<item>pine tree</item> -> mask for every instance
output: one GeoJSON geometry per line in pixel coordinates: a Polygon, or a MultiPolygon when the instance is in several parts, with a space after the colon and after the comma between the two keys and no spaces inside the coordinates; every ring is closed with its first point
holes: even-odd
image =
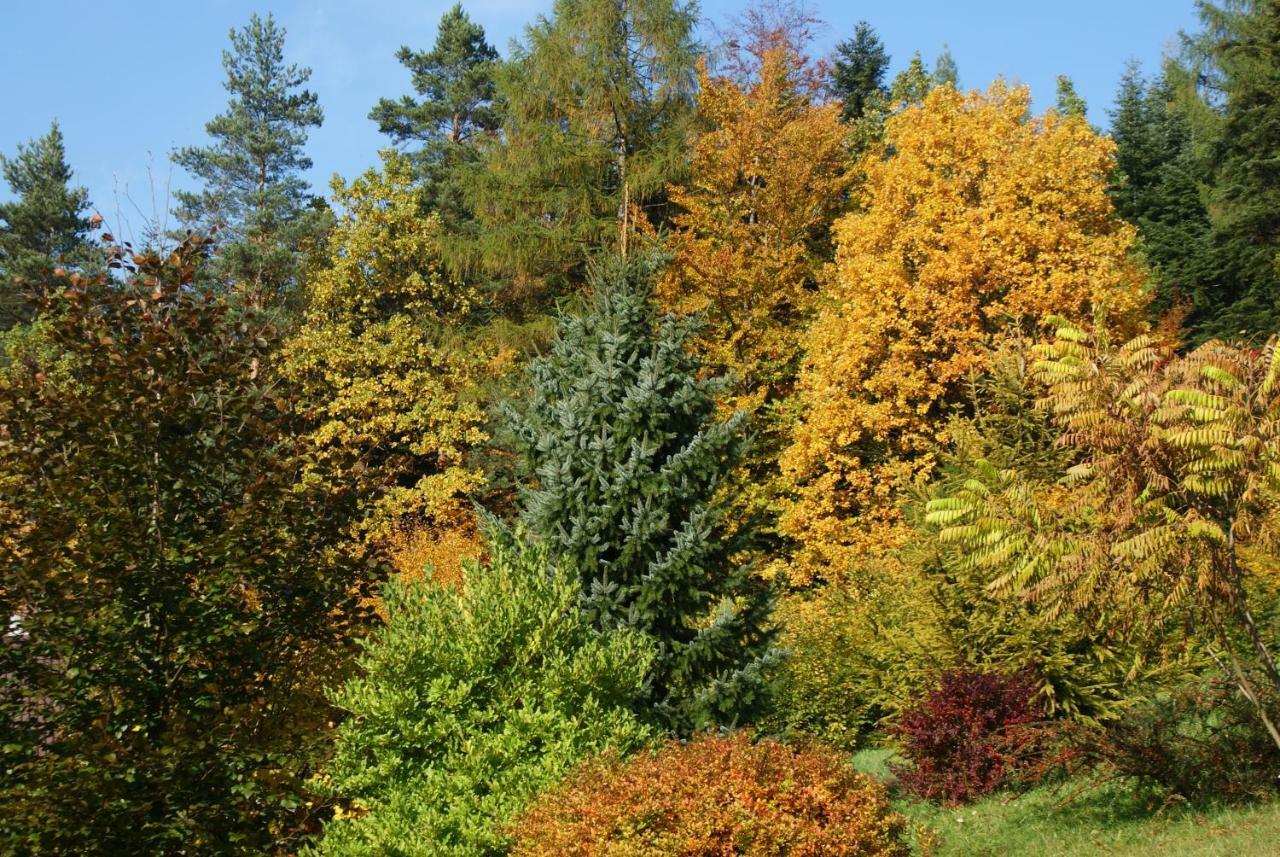
{"type": "Polygon", "coordinates": [[[480,139],[495,132],[500,124],[500,113],[495,103],[496,89],[495,72],[499,59],[497,51],[486,41],[483,27],[471,21],[459,2],[441,17],[435,43],[431,51],[414,51],[404,45],[397,53],[397,59],[411,72],[413,87],[419,98],[406,95],[397,100],[382,98],[368,115],[399,146],[418,142],[422,149],[411,154],[423,177],[429,207],[439,213],[446,223],[457,223],[466,213],[452,174],[460,162],[473,159],[480,139]]]}
{"type": "Polygon", "coordinates": [[[1056,109],[1062,116],[1086,118],[1087,114],[1087,103],[1078,93],[1071,78],[1060,74],[1057,78],[1056,97],[1056,109]]]}
{"type": "Polygon", "coordinates": [[[254,303],[263,304],[292,285],[301,246],[316,237],[326,221],[301,174],[313,165],[303,152],[309,128],[321,126],[323,115],[315,94],[301,87],[310,79],[310,69],[284,63],[285,29],[278,27],[270,14],[264,19],[254,14],[245,28],[230,31],[231,50],[222,52],[227,79],[223,86],[231,93],[228,109],[205,125],[213,145],[183,148],[175,152],[172,160],[204,183],[202,192],[177,192],[179,218],[199,228],[217,226],[222,230],[220,251],[221,273],[254,303]]]}
{"type": "Polygon", "coordinates": [[[0,331],[33,317],[42,296],[42,284],[49,282],[55,267],[79,267],[88,261],[88,234],[91,224],[84,215],[89,206],[86,189],[71,186],[72,170],[67,164],[63,137],[56,120],[47,134],[25,145],[19,144],[14,158],[0,156],[0,170],[16,200],[0,204],[0,331]]]}
{"type": "Polygon", "coordinates": [[[531,364],[531,401],[509,415],[526,459],[529,477],[521,518],[530,532],[551,545],[552,554],[578,572],[585,606],[600,628],[629,627],[644,631],[659,649],[651,678],[651,701],[662,725],[682,731],[750,716],[760,706],[766,670],[776,658],[767,625],[769,607],[743,560],[751,530],[726,531],[720,490],[748,444],[742,412],[718,423],[716,399],[725,385],[721,380],[700,377],[700,365],[687,350],[694,330],[688,321],[656,317],[647,300],[655,272],[651,261],[598,263],[590,272],[595,298],[589,313],[563,318],[550,355],[531,364]]]}
{"type": "Polygon", "coordinates": [[[465,242],[456,244],[467,263],[501,276],[523,278],[562,275],[580,266],[584,249],[626,244],[638,213],[661,223],[666,183],[680,178],[685,168],[685,144],[695,85],[694,5],[684,0],[556,0],[550,17],[538,19],[499,76],[498,95],[505,108],[501,140],[488,148],[482,164],[468,174],[467,199],[477,219],[465,242]]]}
{"type": "Polygon", "coordinates": [[[861,119],[874,105],[888,98],[888,89],[885,84],[885,75],[891,58],[874,30],[865,20],[857,24],[853,38],[840,42],[836,47],[829,92],[842,103],[842,119],[847,123],[861,119]]]}

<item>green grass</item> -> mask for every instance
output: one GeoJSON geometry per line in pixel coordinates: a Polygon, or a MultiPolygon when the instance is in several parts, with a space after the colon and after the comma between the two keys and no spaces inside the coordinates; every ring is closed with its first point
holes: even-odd
{"type": "MultiPolygon", "coordinates": [[[[1109,783],[1075,794],[1081,786],[1043,787],[1021,795],[999,795],[965,807],[948,809],[922,803],[898,801],[897,809],[933,833],[935,840],[933,857],[1069,857],[1088,855],[1115,855],[1119,857],[1280,857],[1280,802],[1244,807],[1189,807],[1177,804],[1165,806],[1118,783],[1109,783]]],[[[864,751],[855,757],[855,765],[878,778],[886,776],[887,751],[864,751]]]]}

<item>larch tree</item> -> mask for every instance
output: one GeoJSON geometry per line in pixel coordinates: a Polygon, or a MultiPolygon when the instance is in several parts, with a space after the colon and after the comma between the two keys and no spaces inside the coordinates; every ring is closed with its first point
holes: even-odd
{"type": "Polygon", "coordinates": [[[561,276],[579,267],[584,255],[604,245],[626,250],[638,216],[660,223],[664,218],[666,184],[684,174],[687,130],[692,113],[696,58],[694,5],[683,0],[557,0],[550,15],[532,25],[499,74],[498,95],[505,108],[501,133],[468,177],[466,197],[476,219],[459,248],[467,264],[500,276],[528,279],[561,276]]]}
{"type": "Polygon", "coordinates": [[[43,288],[50,281],[55,267],[78,268],[90,261],[89,218],[85,216],[89,205],[86,189],[72,186],[72,171],[67,163],[64,141],[59,125],[55,121],[47,134],[25,145],[19,145],[13,158],[0,156],[0,170],[15,199],[0,204],[0,331],[32,319],[44,297],[43,288]]]}
{"type": "Polygon", "coordinates": [[[998,83],[985,92],[963,94],[948,86],[935,87],[922,102],[888,119],[883,143],[864,158],[856,210],[835,223],[836,260],[820,298],[820,310],[803,343],[807,355],[797,389],[802,416],[781,467],[794,499],[781,524],[801,545],[793,568],[796,582],[842,576],[854,561],[895,547],[905,535],[899,505],[908,486],[931,472],[938,443],[946,442],[941,416],[953,405],[965,379],[985,368],[991,338],[1011,328],[1029,330],[1048,312],[1087,314],[1102,306],[1115,318],[1130,322],[1146,305],[1142,274],[1130,259],[1135,234],[1115,217],[1104,183],[1113,161],[1113,144],[1095,134],[1082,119],[1049,114],[1030,119],[1030,92],[998,83]]]}
{"type": "Polygon", "coordinates": [[[181,148],[173,153],[173,161],[203,183],[202,190],[176,192],[179,219],[199,230],[220,229],[218,250],[220,274],[251,302],[264,306],[292,288],[302,251],[315,241],[327,222],[321,200],[314,199],[302,174],[313,165],[304,152],[309,128],[320,126],[324,118],[316,95],[303,87],[310,78],[310,69],[286,63],[284,52],[285,30],[269,15],[264,19],[255,14],[244,28],[230,32],[231,49],[223,52],[224,86],[231,96],[227,109],[205,125],[213,142],[207,146],[181,148]]]}
{"type": "Polygon", "coordinates": [[[751,531],[725,527],[726,499],[722,490],[748,443],[743,412],[719,420],[717,402],[724,380],[705,376],[689,348],[693,325],[673,316],[657,317],[649,301],[654,275],[651,261],[641,256],[626,260],[601,260],[592,270],[593,304],[584,315],[564,317],[550,353],[530,364],[531,398],[509,413],[527,468],[521,519],[531,534],[550,545],[552,558],[577,572],[586,611],[601,629],[624,627],[642,632],[657,647],[645,710],[664,727],[684,733],[711,725],[733,725],[759,711],[764,702],[769,670],[779,655],[771,645],[770,602],[751,572],[751,531]]]}
{"type": "Polygon", "coordinates": [[[430,51],[415,51],[404,45],[395,56],[410,72],[415,96],[406,95],[398,99],[381,98],[369,116],[400,148],[417,147],[409,153],[427,190],[426,205],[452,225],[467,217],[455,173],[460,164],[475,160],[480,142],[500,127],[500,111],[496,103],[496,73],[499,63],[498,52],[486,41],[484,28],[470,19],[460,4],[455,4],[440,20],[435,43],[430,51]]]}

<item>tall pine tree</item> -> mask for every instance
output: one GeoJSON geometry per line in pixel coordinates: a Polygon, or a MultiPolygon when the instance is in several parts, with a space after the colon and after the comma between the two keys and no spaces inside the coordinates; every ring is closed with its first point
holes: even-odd
{"type": "Polygon", "coordinates": [[[310,79],[310,69],[284,62],[285,29],[278,27],[270,14],[264,19],[254,14],[246,27],[230,32],[231,50],[223,52],[227,91],[231,94],[228,109],[205,125],[213,142],[210,146],[182,148],[174,153],[173,161],[205,184],[200,192],[177,192],[179,218],[198,229],[217,226],[223,229],[219,249],[221,273],[254,304],[268,303],[292,285],[301,248],[318,235],[327,220],[322,210],[323,202],[313,197],[301,173],[313,165],[303,152],[309,128],[320,126],[324,117],[315,94],[301,87],[310,79]]]}
{"type": "Polygon", "coordinates": [[[488,148],[484,162],[469,174],[467,199],[477,219],[467,241],[456,244],[469,262],[496,275],[523,279],[562,275],[580,266],[586,250],[627,243],[637,212],[658,223],[665,218],[665,187],[685,172],[685,145],[695,83],[695,6],[686,0],[556,0],[551,14],[533,24],[498,78],[498,95],[505,108],[501,140],[488,148]]]}
{"type": "Polygon", "coordinates": [[[510,415],[530,473],[521,516],[529,531],[551,545],[552,554],[575,568],[582,585],[584,605],[600,628],[631,627],[653,639],[659,653],[651,674],[651,701],[663,724],[680,732],[748,717],[760,706],[768,666],[776,659],[768,627],[769,603],[743,560],[750,528],[727,533],[721,489],[747,444],[743,413],[718,422],[716,399],[725,386],[721,380],[701,377],[699,363],[688,351],[694,327],[671,316],[656,318],[648,300],[655,272],[651,261],[598,263],[591,271],[594,300],[589,313],[563,318],[550,354],[530,366],[531,400],[510,415]]]}
{"type": "Polygon", "coordinates": [[[439,213],[446,224],[455,224],[467,214],[453,175],[459,164],[474,160],[479,140],[494,133],[500,125],[500,113],[495,102],[496,90],[495,75],[499,60],[497,51],[486,41],[484,28],[470,19],[460,4],[455,4],[440,20],[436,41],[430,51],[414,51],[404,45],[397,53],[397,59],[410,71],[417,98],[406,95],[397,100],[382,98],[368,115],[398,146],[420,145],[411,155],[424,180],[428,206],[439,213]]]}
{"type": "Polygon", "coordinates": [[[0,169],[15,199],[0,205],[0,331],[33,318],[42,295],[43,284],[48,283],[56,266],[79,267],[88,260],[90,221],[84,216],[89,204],[85,188],[71,186],[72,171],[67,162],[62,134],[55,120],[47,134],[24,145],[20,143],[13,158],[0,155],[0,169]]]}

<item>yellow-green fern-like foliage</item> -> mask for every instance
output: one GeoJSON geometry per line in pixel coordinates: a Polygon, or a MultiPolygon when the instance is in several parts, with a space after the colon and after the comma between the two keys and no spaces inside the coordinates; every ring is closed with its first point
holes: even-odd
{"type": "Polygon", "coordinates": [[[1036,408],[1026,365],[1011,347],[991,357],[992,370],[970,381],[967,407],[947,422],[955,446],[939,455],[939,475],[925,493],[907,505],[911,534],[892,566],[870,560],[854,567],[845,581],[786,598],[781,608],[784,644],[790,655],[773,727],[810,732],[849,748],[929,692],[941,672],[966,666],[1006,674],[1030,668],[1039,679],[1039,701],[1048,713],[1090,723],[1108,720],[1119,714],[1129,685],[1137,679],[1151,680],[1185,667],[1181,651],[1167,646],[1164,658],[1136,667],[1133,647],[1077,616],[1050,612],[1022,598],[990,590],[998,571],[972,561],[968,551],[952,542],[952,531],[924,520],[924,503],[934,497],[931,516],[947,519],[955,492],[982,485],[1002,468],[1016,472],[1029,492],[1050,491],[1058,473],[1072,464],[1073,454],[1057,444],[1058,433],[1044,412],[1036,408]]]}
{"type": "Polygon", "coordinates": [[[387,152],[382,170],[370,170],[349,184],[336,177],[332,188],[340,213],[320,261],[308,274],[304,320],[284,348],[283,373],[301,386],[314,422],[309,439],[320,464],[308,478],[325,478],[333,492],[357,491],[365,509],[356,540],[385,542],[406,529],[454,527],[468,505],[462,498],[483,483],[481,471],[467,465],[467,453],[484,439],[484,409],[475,392],[485,369],[486,349],[460,335],[473,303],[472,291],[445,273],[439,261],[442,232],[437,216],[424,214],[422,189],[414,184],[408,161],[387,152]]]}
{"type": "MultiPolygon", "coordinates": [[[[1174,343],[1152,334],[1112,343],[1103,324],[1092,333],[1055,318],[1056,336],[1036,347],[1032,374],[1046,389],[1042,402],[1075,460],[1052,485],[1037,485],[1013,468],[988,467],[986,474],[929,503],[927,519],[941,528],[941,539],[963,551],[967,569],[992,575],[992,592],[1023,596],[1052,617],[1076,616],[1118,635],[1148,642],[1163,628],[1181,626],[1230,672],[1246,696],[1257,699],[1257,678],[1280,688],[1280,678],[1272,654],[1278,628],[1275,618],[1280,586],[1275,548],[1280,477],[1280,355],[1274,338],[1261,348],[1213,341],[1180,356],[1174,343]]],[[[1259,713],[1280,745],[1273,714],[1258,703],[1259,713]]]]}

